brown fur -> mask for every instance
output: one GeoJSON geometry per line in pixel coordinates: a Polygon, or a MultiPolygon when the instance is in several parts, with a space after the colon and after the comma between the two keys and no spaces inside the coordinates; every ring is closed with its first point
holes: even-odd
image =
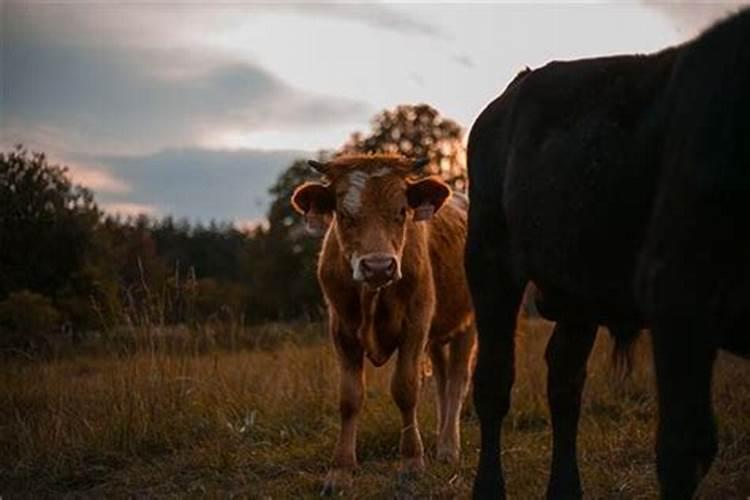
{"type": "Polygon", "coordinates": [[[336,214],[326,234],[319,260],[318,277],[328,305],[331,334],[341,363],[341,402],[342,428],[327,486],[337,488],[348,470],[356,465],[355,442],[356,415],[361,407],[363,388],[362,364],[365,355],[378,367],[397,352],[398,357],[392,385],[392,394],[401,411],[403,424],[401,443],[402,469],[419,469],[423,463],[423,451],[416,419],[416,405],[421,375],[421,356],[427,347],[431,355],[438,389],[440,423],[438,450],[440,458],[455,460],[458,456],[458,422],[460,407],[466,392],[475,340],[471,302],[462,261],[466,227],[466,213],[459,203],[445,203],[445,184],[434,178],[415,180],[411,173],[412,162],[399,156],[374,155],[340,158],[326,165],[327,187],[332,198],[325,200],[304,200],[306,191],[319,193],[319,187],[305,191],[305,184],[292,197],[296,207],[310,216],[335,199],[336,214]],[[390,285],[377,289],[353,280],[352,257],[358,252],[384,252],[398,256],[402,277],[390,285]],[[361,207],[352,223],[350,214],[342,213],[342,200],[348,193],[348,174],[356,170],[368,173],[383,172],[383,167],[390,168],[390,173],[369,178],[361,194],[361,207]],[[436,214],[425,222],[414,221],[416,205],[423,206],[425,199],[436,205],[436,214]],[[405,218],[400,223],[398,213],[405,208],[405,218]]]}

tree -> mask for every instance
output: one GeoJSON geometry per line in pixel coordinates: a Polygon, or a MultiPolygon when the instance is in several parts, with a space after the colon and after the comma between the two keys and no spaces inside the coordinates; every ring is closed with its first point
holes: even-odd
{"type": "MultiPolygon", "coordinates": [[[[249,283],[251,293],[248,318],[289,319],[303,316],[315,318],[319,316],[322,306],[322,298],[316,280],[316,258],[320,243],[319,239],[307,237],[301,220],[290,206],[290,199],[294,189],[305,181],[320,178],[309,166],[306,160],[297,160],[281,174],[269,191],[274,198],[268,213],[268,229],[257,230],[250,244],[248,266],[250,274],[249,283]]],[[[325,160],[325,154],[321,153],[318,159],[325,160]]]]}
{"type": "Polygon", "coordinates": [[[399,153],[408,157],[419,158],[426,157],[430,159],[430,172],[439,175],[455,189],[459,191],[466,191],[466,181],[465,148],[463,144],[463,128],[453,120],[441,116],[437,110],[426,104],[400,105],[392,110],[384,110],[372,119],[372,131],[366,136],[359,132],[354,133],[342,147],[339,153],[399,153]]]}
{"type": "Polygon", "coordinates": [[[116,282],[108,265],[106,244],[96,232],[101,216],[90,191],[71,182],[67,175],[67,168],[49,164],[43,153],[30,153],[20,145],[6,154],[0,152],[0,302],[15,291],[27,290],[52,299],[54,306],[63,312],[65,319],[80,325],[89,325],[96,320],[91,305],[91,298],[103,294],[111,294],[116,282]]]}

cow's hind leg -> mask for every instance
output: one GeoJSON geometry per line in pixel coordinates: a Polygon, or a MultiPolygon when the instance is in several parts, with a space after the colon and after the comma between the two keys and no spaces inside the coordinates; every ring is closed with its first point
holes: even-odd
{"type": "Polygon", "coordinates": [[[466,331],[460,332],[449,344],[450,352],[447,375],[445,410],[445,417],[438,437],[437,448],[437,458],[448,463],[457,463],[460,453],[460,418],[463,405],[469,385],[473,350],[476,342],[476,336],[473,325],[466,331]]]}
{"type": "Polygon", "coordinates": [[[356,444],[357,420],[363,403],[364,391],[364,374],[363,367],[364,353],[358,342],[342,335],[340,324],[335,318],[331,318],[331,324],[332,334],[338,357],[340,373],[340,402],[339,406],[341,421],[341,425],[338,439],[333,456],[332,464],[325,481],[323,495],[328,495],[351,485],[353,471],[357,467],[356,444]]]}
{"type": "Polygon", "coordinates": [[[448,348],[446,344],[430,343],[429,347],[429,351],[432,367],[432,372],[436,388],[436,414],[437,418],[436,427],[436,432],[439,439],[444,424],[446,420],[446,411],[447,407],[446,394],[446,388],[448,373],[448,348]]]}
{"type": "MultiPolygon", "coordinates": [[[[477,362],[474,374],[474,403],[480,423],[481,440],[479,461],[473,489],[473,497],[479,499],[492,499],[505,498],[505,487],[500,456],[501,446],[501,429],[502,421],[509,410],[515,370],[514,341],[517,315],[523,293],[523,289],[514,278],[512,272],[504,264],[505,258],[494,253],[492,242],[481,248],[474,248],[471,237],[467,247],[467,270],[474,304],[478,335],[478,345],[477,362]]],[[[477,243],[479,236],[473,242],[477,243]]]]}
{"type": "Polygon", "coordinates": [[[562,321],[558,322],[548,343],[545,356],[548,367],[547,387],[553,434],[553,456],[547,494],[547,498],[553,499],[564,498],[580,498],[582,494],[577,458],[576,440],[581,403],[581,397],[586,375],[586,364],[593,345],[597,328],[595,324],[562,321]]]}
{"type": "Polygon", "coordinates": [[[659,424],[657,434],[657,467],[662,499],[674,500],[691,498],[714,459],[717,448],[717,433],[712,410],[711,389],[713,366],[716,355],[716,347],[711,343],[708,329],[701,328],[698,322],[686,321],[682,324],[654,324],[652,331],[652,337],[659,398],[659,424]]]}

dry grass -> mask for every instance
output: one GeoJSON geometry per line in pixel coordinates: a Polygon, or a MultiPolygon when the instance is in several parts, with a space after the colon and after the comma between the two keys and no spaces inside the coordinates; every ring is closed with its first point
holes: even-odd
{"type": "MultiPolygon", "coordinates": [[[[336,397],[337,371],[333,352],[326,340],[308,345],[283,344],[272,351],[211,352],[147,349],[125,355],[87,355],[47,362],[4,362],[0,374],[0,492],[4,496],[190,496],[272,498],[314,497],[318,494],[338,425],[336,397]]],[[[657,495],[652,448],[656,411],[647,341],[638,345],[636,370],[629,381],[617,383],[609,361],[611,345],[607,335],[601,333],[590,362],[581,427],[580,450],[584,487],[588,498],[652,498],[657,495]]],[[[396,482],[399,417],[386,389],[390,367],[368,371],[368,389],[359,442],[361,466],[350,494],[363,498],[391,498],[405,492],[416,497],[467,498],[477,457],[478,425],[469,407],[464,418],[463,456],[460,466],[452,467],[429,461],[427,471],[411,485],[396,482]]],[[[511,498],[538,498],[543,495],[550,456],[550,432],[544,393],[546,370],[542,356],[550,325],[540,321],[523,321],[520,327],[518,371],[511,414],[507,420],[504,460],[511,498]]],[[[704,498],[746,498],[750,493],[750,364],[722,355],[716,368],[715,403],[720,425],[720,454],[700,492],[704,498]]],[[[429,456],[434,452],[433,387],[427,383],[419,413],[429,456]]]]}

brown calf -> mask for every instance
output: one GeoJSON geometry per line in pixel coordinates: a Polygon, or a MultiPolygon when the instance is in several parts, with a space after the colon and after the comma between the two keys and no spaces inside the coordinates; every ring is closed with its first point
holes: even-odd
{"type": "Polygon", "coordinates": [[[312,166],[325,175],[326,183],[306,183],[297,189],[292,198],[293,206],[304,215],[309,229],[318,231],[330,222],[319,259],[318,278],[327,302],[331,335],[339,358],[341,429],[324,491],[330,492],[351,482],[351,473],[356,464],[356,421],[363,403],[364,385],[363,363],[365,355],[376,366],[382,366],[396,350],[398,356],[391,384],[392,396],[401,413],[401,472],[409,472],[424,468],[423,448],[417,421],[416,407],[420,384],[422,352],[429,349],[436,383],[439,415],[437,456],[442,460],[457,461],[460,447],[459,422],[461,409],[468,385],[475,340],[472,306],[462,262],[466,228],[466,205],[462,199],[446,203],[451,194],[450,188],[436,177],[418,178],[423,161],[412,161],[396,155],[358,155],[339,158],[324,164],[311,161],[312,166]]]}

